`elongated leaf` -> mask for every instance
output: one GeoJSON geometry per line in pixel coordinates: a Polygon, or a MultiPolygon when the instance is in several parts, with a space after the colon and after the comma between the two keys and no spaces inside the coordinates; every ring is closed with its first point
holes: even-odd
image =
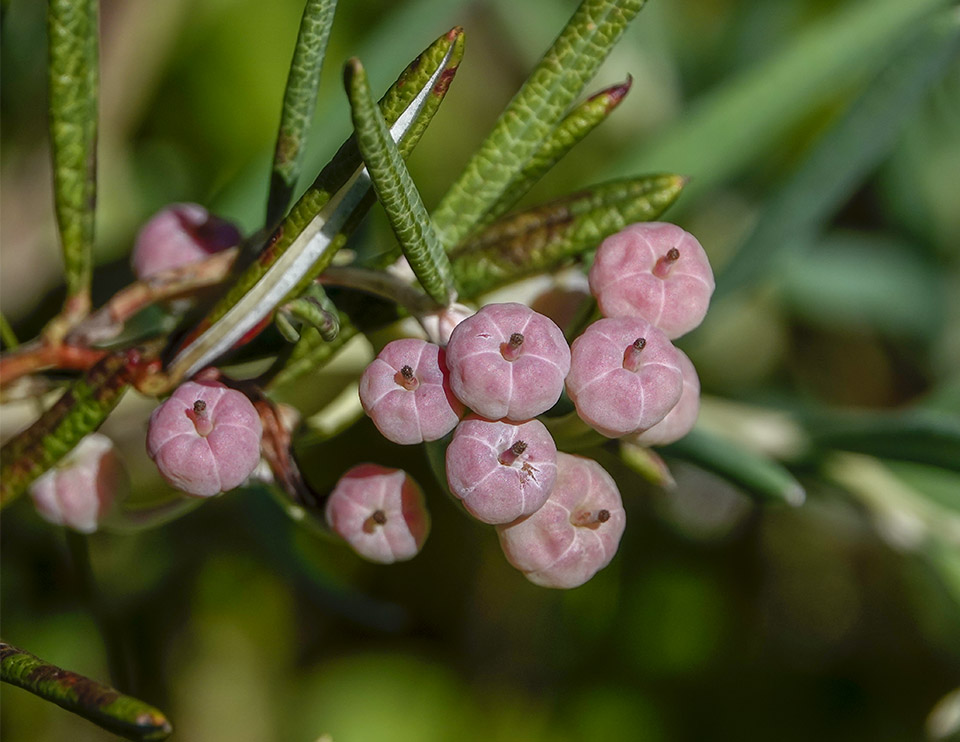
{"type": "Polygon", "coordinates": [[[411,268],[427,294],[442,306],[447,306],[456,294],[450,261],[439,240],[421,198],[370,90],[365,71],[359,61],[355,59],[348,62],[345,72],[345,84],[350,102],[356,139],[378,197],[386,212],[392,228],[411,268]]]}
{"type": "Polygon", "coordinates": [[[696,429],[681,440],[660,449],[663,454],[688,461],[729,480],[762,501],[774,501],[796,506],[801,505],[805,499],[805,490],[788,470],[776,461],[744,448],[731,441],[700,429],[696,429]]]}
{"type": "Polygon", "coordinates": [[[6,643],[0,643],[0,667],[2,680],[32,693],[86,719],[103,728],[126,739],[150,742],[166,739],[172,732],[172,726],[161,711],[139,700],[84,676],[49,664],[29,653],[6,643]]]}
{"type": "Polygon", "coordinates": [[[323,62],[336,7],[336,0],[307,0],[303,13],[285,90],[280,123],[271,174],[270,190],[267,203],[266,224],[272,226],[281,219],[289,204],[302,168],[305,151],[305,143],[315,109],[323,62]]]}
{"type": "Polygon", "coordinates": [[[937,412],[914,411],[902,413],[830,413],[810,416],[803,424],[814,444],[822,448],[833,448],[872,455],[877,457],[928,464],[960,472],[960,421],[956,418],[937,412]]]}
{"type": "Polygon", "coordinates": [[[49,84],[50,125],[53,161],[55,207],[64,259],[67,289],[66,314],[73,317],[83,316],[89,308],[96,190],[96,150],[99,74],[98,57],[98,0],[49,0],[48,7],[49,84]]]}
{"type": "Polygon", "coordinates": [[[566,116],[506,188],[498,204],[483,217],[479,224],[487,225],[506,213],[529,189],[579,142],[608,117],[630,90],[632,78],[628,78],[625,82],[610,87],[595,94],[582,103],[566,116]]]}
{"type": "MultiPolygon", "coordinates": [[[[355,142],[352,136],[341,148],[277,229],[257,261],[247,268],[225,295],[179,347],[166,367],[169,385],[198,371],[238,344],[250,339],[265,326],[279,304],[298,295],[327,266],[372,202],[370,181],[355,142]]],[[[438,39],[408,67],[380,102],[380,107],[403,156],[407,156],[417,142],[442,100],[463,53],[463,32],[458,27],[438,39]]]]}
{"type": "Polygon", "coordinates": [[[934,9],[948,5],[950,0],[861,0],[855,3],[847,3],[800,35],[780,53],[762,61],[691,103],[688,115],[666,127],[662,135],[645,142],[633,152],[626,152],[605,175],[618,178],[632,172],[654,172],[667,169],[690,176],[692,181],[686,204],[764,157],[815,109],[830,101],[840,91],[878,71],[887,58],[887,49],[934,9]]]}
{"type": "Polygon", "coordinates": [[[507,217],[489,227],[453,251],[451,257],[455,276],[464,296],[468,298],[529,275],[553,269],[564,262],[596,247],[604,238],[631,223],[656,219],[677,199],[686,179],[675,175],[655,175],[603,184],[582,192],[507,217]]]}
{"type": "Polygon", "coordinates": [[[644,4],[644,0],[583,0],[578,9],[541,61],[507,107],[458,180],[454,183],[433,214],[444,245],[450,249],[471,233],[482,217],[503,200],[504,193],[553,132],[571,104],[589,81],[630,22],[644,4]]]}
{"type": "Polygon", "coordinates": [[[897,140],[900,131],[921,102],[931,84],[940,79],[960,48],[960,24],[954,11],[944,16],[938,16],[918,38],[912,37],[890,64],[867,88],[846,113],[820,140],[802,165],[769,203],[749,238],[718,277],[716,297],[720,297],[759,276],[789,249],[802,243],[802,238],[811,236],[843,203],[862,180],[876,166],[897,140]]]}
{"type": "Polygon", "coordinates": [[[107,356],[88,371],[86,375],[74,383],[33,425],[10,440],[0,450],[0,506],[4,506],[24,491],[32,481],[62,458],[86,435],[96,430],[120,400],[129,382],[128,353],[116,353],[107,356]]]}

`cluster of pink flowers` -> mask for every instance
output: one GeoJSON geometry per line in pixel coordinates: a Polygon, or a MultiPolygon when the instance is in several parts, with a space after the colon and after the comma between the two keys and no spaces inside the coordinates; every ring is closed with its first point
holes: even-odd
{"type": "MultiPolygon", "coordinates": [[[[581,420],[606,437],[626,437],[639,445],[661,445],[680,439],[692,428],[699,410],[699,381],[692,362],[670,342],[702,322],[715,284],[705,252],[694,237],[673,224],[645,223],[630,226],[601,243],[589,273],[589,286],[602,315],[569,346],[555,321],[520,303],[488,304],[472,315],[462,304],[438,316],[434,339],[448,339],[444,346],[412,337],[389,342],[363,372],[358,390],[363,409],[386,438],[402,446],[450,438],[444,457],[448,489],[472,517],[496,528],[506,559],[535,584],[559,588],[578,587],[611,562],[625,526],[625,513],[616,482],[593,460],[560,451],[540,416],[555,406],[565,389],[581,420]]],[[[263,424],[248,396],[211,378],[199,378],[182,384],[151,416],[146,447],[163,477],[177,490],[205,498],[240,486],[259,464],[263,424]]],[[[431,523],[421,489],[405,472],[368,463],[353,467],[341,478],[326,501],[325,516],[329,526],[365,558],[384,564],[411,558],[420,552],[431,523]]],[[[148,276],[237,243],[239,235],[195,205],[183,204],[162,212],[142,230],[133,261],[139,274],[148,276]]],[[[94,494],[86,500],[70,491],[69,482],[104,481],[110,470],[101,444],[74,477],[59,469],[38,481],[33,494],[45,517],[89,531],[110,500],[102,487],[86,487],[94,494]]]]}
{"type": "MultiPolygon", "coordinates": [[[[506,558],[535,584],[567,589],[584,583],[612,560],[625,526],[624,508],[615,482],[594,460],[559,452],[545,425],[536,418],[554,407],[565,388],[581,419],[606,437],[628,437],[643,445],[661,445],[681,438],[693,427],[699,409],[699,381],[692,363],[671,341],[701,324],[715,284],[706,254],[695,238],[673,224],[635,224],[601,243],[588,280],[602,314],[569,348],[559,327],[547,317],[519,303],[490,304],[458,323],[445,346],[410,338],[390,342],[362,374],[359,394],[365,411],[385,438],[402,445],[440,440],[453,431],[445,456],[447,485],[472,517],[496,527],[506,558]]],[[[387,536],[374,540],[368,533],[393,521],[371,519],[375,513],[387,513],[386,502],[423,536],[428,518],[422,499],[403,495],[411,480],[393,469],[393,496],[379,479],[367,502],[351,471],[337,487],[327,507],[328,522],[362,555],[379,562],[411,557],[416,551],[386,549],[387,536]],[[402,497],[420,509],[415,515],[398,506],[402,497]]]]}

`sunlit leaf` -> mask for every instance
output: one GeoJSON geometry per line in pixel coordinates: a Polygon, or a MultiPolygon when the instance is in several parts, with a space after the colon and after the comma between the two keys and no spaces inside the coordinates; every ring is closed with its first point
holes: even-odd
{"type": "Polygon", "coordinates": [[[454,274],[463,294],[467,298],[530,275],[555,269],[563,263],[597,247],[604,238],[635,222],[655,220],[674,202],[685,184],[685,179],[675,175],[655,175],[606,183],[525,211],[510,215],[493,224],[451,252],[454,274]]]}
{"type": "Polygon", "coordinates": [[[491,132],[433,213],[434,220],[445,246],[450,249],[471,233],[482,217],[503,200],[504,193],[537,153],[616,43],[629,23],[645,3],[641,0],[584,0],[541,61],[501,115],[491,132]]]}
{"type": "Polygon", "coordinates": [[[440,305],[447,306],[456,294],[450,261],[441,244],[417,189],[390,134],[388,127],[371,94],[364,69],[358,60],[353,60],[346,66],[345,81],[353,118],[356,140],[378,197],[386,212],[392,228],[410,266],[424,290],[440,305]]]}

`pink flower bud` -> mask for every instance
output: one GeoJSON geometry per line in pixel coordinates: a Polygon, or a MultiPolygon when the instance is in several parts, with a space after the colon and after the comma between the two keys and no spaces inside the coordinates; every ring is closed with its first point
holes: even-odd
{"type": "Polygon", "coordinates": [[[430,519],[421,490],[415,481],[403,471],[368,463],[352,467],[337,483],[326,504],[325,516],[330,528],[347,541],[358,554],[371,561],[387,564],[411,559],[419,552],[429,533],[430,519]]]}
{"type": "Polygon", "coordinates": [[[557,402],[563,389],[563,381],[570,367],[570,351],[560,329],[549,319],[518,303],[489,304],[458,325],[451,335],[447,350],[447,362],[450,373],[450,386],[456,396],[476,413],[490,419],[528,420],[549,409],[557,402]]]}
{"type": "Polygon", "coordinates": [[[152,412],[149,423],[147,441],[147,452],[154,461],[164,479],[174,487],[192,495],[210,496],[233,489],[243,483],[256,467],[260,459],[261,422],[255,407],[243,393],[213,381],[196,382],[188,381],[178,387],[170,397],[152,412]]]}
{"type": "Polygon", "coordinates": [[[448,385],[444,350],[438,346],[416,338],[406,338],[390,342],[366,368],[359,382],[359,396],[364,410],[385,437],[398,444],[412,444],[439,439],[451,431],[457,424],[464,411],[463,406],[452,394],[448,385]]]}
{"type": "Polygon", "coordinates": [[[598,249],[589,274],[590,287],[605,317],[640,317],[652,323],[673,340],[698,326],[704,318],[715,286],[713,274],[707,256],[697,239],[676,225],[658,222],[633,224],[604,240],[598,249]]]}
{"type": "Polygon", "coordinates": [[[110,439],[97,432],[85,437],[59,464],[36,479],[29,488],[38,513],[50,523],[65,526],[82,533],[93,533],[116,501],[126,493],[129,485],[127,475],[110,439]]]}
{"type": "Polygon", "coordinates": [[[446,346],[453,331],[458,324],[475,313],[471,308],[459,303],[453,303],[436,312],[416,317],[430,341],[441,346],[446,346]]]}
{"type": "Polygon", "coordinates": [[[601,319],[590,325],[584,333],[573,342],[570,374],[567,379],[567,389],[580,417],[592,427],[607,437],[617,437],[649,428],[661,420],[679,400],[682,389],[682,376],[679,353],[662,332],[648,322],[638,318],[601,319]]]}
{"type": "Polygon", "coordinates": [[[446,452],[447,481],[453,494],[462,500],[464,507],[477,519],[490,524],[505,524],[536,511],[547,500],[556,478],[557,447],[545,426],[538,419],[519,424],[501,421],[493,422],[472,415],[460,423],[446,452]]]}
{"type": "Polygon", "coordinates": [[[232,223],[210,214],[200,204],[182,203],[166,207],[153,216],[142,228],[136,238],[132,259],[134,273],[140,279],[146,279],[156,274],[201,260],[212,254],[239,244],[242,238],[240,233],[232,223]]]}
{"type": "Polygon", "coordinates": [[[687,435],[693,428],[698,416],[700,403],[700,381],[693,363],[683,352],[678,349],[683,382],[680,399],[661,421],[644,431],[628,437],[631,442],[642,446],[665,445],[676,441],[687,435]]]}
{"type": "Polygon", "coordinates": [[[616,552],[625,527],[625,514],[618,489],[612,477],[594,460],[560,452],[557,459],[558,471],[556,483],[546,503],[529,517],[497,528],[502,548],[509,562],[534,583],[545,587],[572,588],[583,584],[610,562],[616,552]]]}

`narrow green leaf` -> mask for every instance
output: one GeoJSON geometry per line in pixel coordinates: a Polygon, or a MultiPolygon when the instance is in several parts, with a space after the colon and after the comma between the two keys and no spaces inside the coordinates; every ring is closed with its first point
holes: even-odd
{"type": "Polygon", "coordinates": [[[681,440],[660,449],[663,454],[688,461],[708,471],[716,473],[742,488],[762,501],[774,501],[796,506],[801,505],[805,499],[805,490],[788,470],[776,461],[744,448],[729,440],[697,428],[681,440]]]}
{"type": "Polygon", "coordinates": [[[629,23],[644,5],[644,0],[583,0],[578,9],[531,75],[508,105],[491,132],[433,213],[434,220],[444,245],[450,249],[471,233],[485,214],[500,204],[506,190],[533,158],[616,43],[629,23]]]}
{"type": "Polygon", "coordinates": [[[49,99],[50,123],[53,164],[55,209],[64,258],[67,293],[65,308],[67,316],[81,316],[89,310],[96,192],[96,151],[99,79],[98,58],[98,0],[48,0],[49,99]]]}
{"type": "Polygon", "coordinates": [[[116,353],[107,356],[72,385],[49,410],[43,413],[34,424],[7,442],[0,450],[0,507],[6,506],[9,502],[24,492],[31,482],[61,459],[86,435],[96,430],[116,405],[126,390],[129,379],[128,353],[116,353]]]}
{"type": "Polygon", "coordinates": [[[960,419],[936,412],[912,411],[893,413],[878,412],[846,413],[828,413],[812,416],[803,424],[814,444],[822,448],[832,448],[871,455],[876,457],[927,464],[954,471],[960,471],[960,419]]]}
{"type": "Polygon", "coordinates": [[[336,7],[336,0],[307,0],[303,13],[285,90],[281,116],[272,169],[265,224],[269,227],[277,223],[287,210],[303,165],[306,141],[316,104],[323,62],[336,7]]]}
{"type": "Polygon", "coordinates": [[[19,346],[19,341],[12,327],[6,318],[7,317],[0,312],[0,339],[8,351],[16,348],[19,346]]]}
{"type": "Polygon", "coordinates": [[[350,103],[356,139],[377,195],[386,212],[392,228],[412,270],[429,296],[442,306],[448,305],[456,295],[452,270],[449,259],[438,238],[418,191],[373,97],[363,67],[355,58],[348,63],[345,70],[345,83],[350,103]]]}
{"type": "Polygon", "coordinates": [[[451,252],[454,274],[463,294],[467,298],[530,275],[550,270],[598,246],[603,239],[631,223],[656,219],[674,202],[685,184],[685,179],[675,175],[655,175],[606,183],[589,189],[507,217],[487,228],[451,252]]]}
{"type": "Polygon", "coordinates": [[[497,205],[488,212],[479,223],[483,226],[491,223],[508,211],[546,173],[580,141],[608,117],[624,98],[631,88],[632,78],[628,77],[626,81],[596,93],[578,106],[564,118],[507,187],[497,205]]]}
{"type": "Polygon", "coordinates": [[[88,720],[106,730],[129,740],[152,742],[166,739],[172,732],[172,726],[161,711],[139,700],[84,676],[52,665],[23,650],[6,643],[0,643],[0,679],[34,694],[88,720]]]}
{"type": "Polygon", "coordinates": [[[812,26],[776,55],[763,60],[691,103],[682,119],[667,124],[662,134],[625,153],[605,175],[618,178],[632,172],[654,172],[667,169],[686,174],[692,181],[686,204],[767,156],[816,109],[835,99],[837,92],[862,82],[865,76],[876,73],[887,58],[887,49],[935,9],[949,4],[949,0],[862,0],[838,5],[837,10],[812,26]]]}
{"type": "Polygon", "coordinates": [[[865,90],[838,122],[824,134],[800,167],[771,200],[749,238],[718,276],[716,299],[760,276],[791,248],[801,244],[803,236],[811,236],[842,204],[896,142],[901,130],[924,98],[928,88],[942,76],[960,48],[960,21],[954,11],[935,18],[919,37],[911,37],[891,63],[865,90]]]}
{"type": "MultiPolygon", "coordinates": [[[[169,384],[197,372],[235,346],[252,338],[266,325],[278,305],[299,295],[330,262],[373,201],[370,180],[352,136],[341,148],[275,231],[257,260],[245,270],[205,318],[180,344],[166,368],[169,384]]],[[[403,156],[407,156],[418,141],[442,100],[463,53],[463,31],[457,27],[439,39],[410,64],[380,102],[380,107],[403,156]]]]}

